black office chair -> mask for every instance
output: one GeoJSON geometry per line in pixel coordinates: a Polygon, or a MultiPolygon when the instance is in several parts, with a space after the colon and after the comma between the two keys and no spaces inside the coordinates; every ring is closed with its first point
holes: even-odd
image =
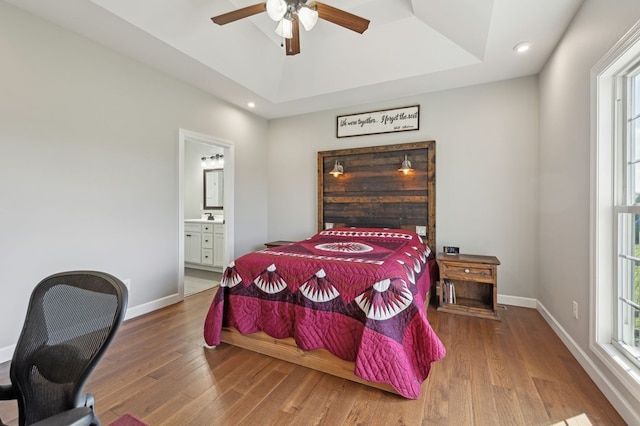
{"type": "Polygon", "coordinates": [[[51,275],[40,282],[32,292],[23,329],[18,341],[10,366],[11,385],[0,385],[0,400],[18,399],[19,426],[32,425],[101,425],[94,411],[94,399],[92,395],[83,393],[84,384],[113,339],[124,317],[128,297],[127,288],[120,280],[108,274],[94,271],[74,271],[51,275]]]}

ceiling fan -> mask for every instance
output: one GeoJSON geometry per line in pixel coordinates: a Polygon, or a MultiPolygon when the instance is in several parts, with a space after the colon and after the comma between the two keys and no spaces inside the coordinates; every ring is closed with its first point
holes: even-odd
{"type": "Polygon", "coordinates": [[[219,25],[224,25],[266,11],[269,17],[278,23],[276,33],[286,40],[286,55],[295,55],[300,53],[299,30],[299,23],[303,26],[305,30],[310,31],[315,25],[319,17],[320,18],[361,34],[367,29],[370,21],[337,8],[318,2],[313,2],[307,5],[307,0],[266,0],[266,1],[223,14],[211,18],[213,22],[219,25]]]}

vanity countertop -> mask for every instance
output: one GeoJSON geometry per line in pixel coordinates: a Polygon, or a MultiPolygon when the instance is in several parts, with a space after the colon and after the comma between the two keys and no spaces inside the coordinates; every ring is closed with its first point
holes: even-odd
{"type": "Polygon", "coordinates": [[[222,219],[209,220],[207,219],[185,219],[185,222],[190,223],[209,223],[220,224],[224,223],[224,220],[222,219]]]}

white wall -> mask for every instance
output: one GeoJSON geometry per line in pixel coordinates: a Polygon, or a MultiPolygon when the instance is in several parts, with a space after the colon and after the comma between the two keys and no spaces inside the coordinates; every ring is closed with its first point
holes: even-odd
{"type": "Polygon", "coordinates": [[[640,17],[640,0],[586,0],[561,42],[540,75],[540,253],[540,277],[538,299],[564,335],[565,341],[571,341],[576,352],[580,352],[584,363],[600,370],[605,381],[609,381],[621,396],[637,408],[640,401],[634,400],[619,382],[603,368],[589,348],[589,298],[590,136],[591,124],[590,120],[591,70],[640,17]],[[575,299],[579,306],[579,320],[572,317],[572,303],[575,299]]]}
{"type": "Polygon", "coordinates": [[[436,140],[436,217],[437,251],[444,245],[460,246],[462,252],[497,256],[502,263],[498,271],[499,295],[535,300],[538,280],[537,268],[538,144],[538,88],[536,76],[417,96],[347,110],[335,110],[269,121],[269,228],[269,240],[294,240],[304,238],[316,233],[317,201],[317,151],[431,140],[436,140]],[[407,132],[336,139],[336,117],[339,115],[420,104],[420,130],[407,132]]]}
{"type": "Polygon", "coordinates": [[[104,270],[124,279],[131,279],[130,307],[177,295],[180,264],[178,260],[179,235],[178,164],[178,130],[182,128],[234,142],[236,183],[235,252],[241,254],[258,246],[266,240],[266,121],[177,81],[75,34],[0,2],[0,207],[0,361],[6,359],[20,332],[29,296],[34,285],[47,275],[64,270],[87,269],[104,270]]]}

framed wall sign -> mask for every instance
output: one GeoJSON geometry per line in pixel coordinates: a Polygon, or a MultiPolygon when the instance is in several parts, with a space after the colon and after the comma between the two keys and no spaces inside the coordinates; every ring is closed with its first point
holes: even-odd
{"type": "Polygon", "coordinates": [[[411,106],[393,109],[374,111],[349,115],[337,116],[337,138],[375,134],[419,130],[419,105],[411,106]]]}

